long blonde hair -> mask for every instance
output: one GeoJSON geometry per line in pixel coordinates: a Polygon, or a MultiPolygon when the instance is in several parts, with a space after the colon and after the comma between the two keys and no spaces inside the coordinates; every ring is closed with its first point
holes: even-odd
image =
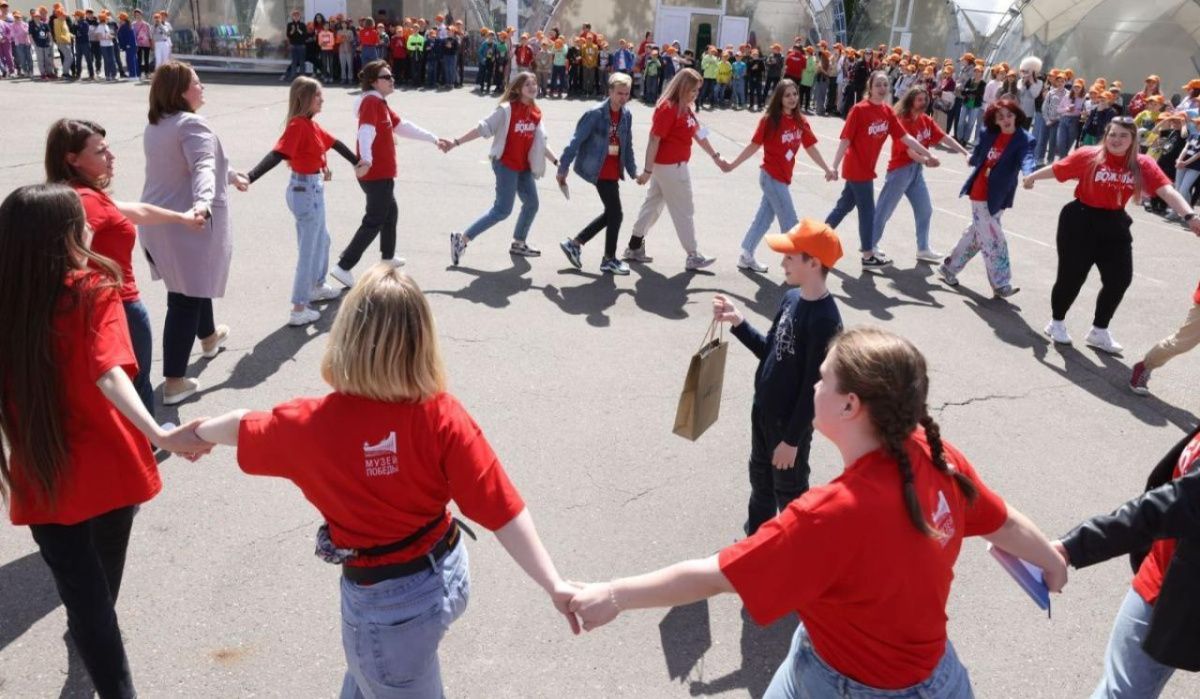
{"type": "Polygon", "coordinates": [[[313,116],[311,105],[316,95],[321,89],[321,83],[315,79],[304,76],[298,76],[291,84],[289,92],[287,122],[298,116],[307,117],[313,116]]]}
{"type": "MultiPolygon", "coordinates": [[[[513,79],[506,88],[499,101],[501,105],[508,103],[520,101],[521,95],[521,91],[527,82],[532,80],[536,85],[537,77],[534,73],[526,71],[520,71],[513,79]]],[[[532,103],[536,106],[536,100],[532,103]]]]}
{"type": "Polygon", "coordinates": [[[334,322],[329,343],[321,365],[322,378],[336,391],[375,400],[393,402],[420,402],[444,391],[446,383],[444,366],[440,355],[432,312],[425,297],[414,280],[385,261],[374,266],[358,281],[346,296],[334,322]]]}
{"type": "Polygon", "coordinates": [[[676,73],[664,90],[662,95],[655,105],[660,106],[666,102],[675,105],[680,112],[687,108],[691,108],[692,104],[682,104],[682,97],[688,90],[696,88],[703,84],[703,78],[699,72],[692,68],[686,68],[676,73]]]}

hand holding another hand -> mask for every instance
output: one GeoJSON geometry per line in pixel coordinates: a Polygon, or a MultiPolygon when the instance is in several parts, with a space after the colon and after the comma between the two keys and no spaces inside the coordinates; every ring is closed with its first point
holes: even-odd
{"type": "Polygon", "coordinates": [[[1050,542],[1058,557],[1057,564],[1044,570],[1043,577],[1045,583],[1050,591],[1060,593],[1068,580],[1068,573],[1069,557],[1061,541],[1057,540],[1050,542]]]}
{"type": "Polygon", "coordinates": [[[360,160],[354,167],[355,176],[360,179],[367,174],[370,169],[372,164],[371,161],[365,160],[360,160]]]}
{"type": "Polygon", "coordinates": [[[249,178],[243,173],[236,173],[233,180],[233,184],[237,190],[243,192],[247,191],[250,184],[249,178]]]}
{"type": "Polygon", "coordinates": [[[833,182],[838,180],[838,174],[836,170],[831,168],[825,170],[825,180],[829,182],[833,182]]]}
{"type": "Polygon", "coordinates": [[[649,180],[652,174],[648,171],[643,171],[636,179],[637,185],[645,185],[649,180]]]}
{"type": "Polygon", "coordinates": [[[447,153],[455,147],[454,141],[447,139],[443,138],[439,138],[437,142],[437,146],[443,153],[447,153]]]}
{"type": "Polygon", "coordinates": [[[1031,176],[1026,176],[1023,180],[1023,187],[1028,190],[1032,190],[1034,188],[1035,180],[1033,180],[1031,176]]]}
{"type": "Polygon", "coordinates": [[[557,611],[565,616],[573,634],[578,635],[581,631],[580,622],[576,615],[569,608],[572,599],[581,588],[580,584],[561,580],[548,592],[557,611]]]}
{"type": "Polygon", "coordinates": [[[203,440],[195,433],[195,428],[208,418],[198,418],[159,435],[154,441],[155,446],[193,461],[210,452],[214,445],[203,440]]]}
{"type": "Polygon", "coordinates": [[[587,631],[596,629],[614,620],[621,612],[615,601],[613,583],[592,583],[584,586],[574,596],[570,602],[568,608],[571,613],[577,614],[582,623],[582,628],[587,631]]]}

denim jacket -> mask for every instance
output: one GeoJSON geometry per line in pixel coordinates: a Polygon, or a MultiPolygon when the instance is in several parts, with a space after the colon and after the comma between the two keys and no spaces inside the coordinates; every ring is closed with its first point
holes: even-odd
{"type": "MultiPolygon", "coordinates": [[[[573,160],[575,164],[574,170],[585,181],[595,184],[608,153],[610,121],[610,100],[606,99],[597,106],[584,112],[577,123],[573,137],[561,155],[558,174],[565,176],[573,160]]],[[[623,170],[632,178],[637,176],[637,168],[633,149],[632,132],[632,116],[628,108],[622,108],[618,126],[620,160],[623,170]]]]}
{"type": "MultiPolygon", "coordinates": [[[[1000,158],[987,176],[988,180],[987,202],[989,213],[994,216],[1003,210],[1012,207],[1020,175],[1032,173],[1036,166],[1035,152],[1036,140],[1022,129],[1017,128],[1000,158]]],[[[969,163],[973,169],[960,192],[960,196],[969,194],[975,180],[982,172],[989,152],[999,133],[986,129],[981,132],[979,142],[972,153],[969,163]]]]}

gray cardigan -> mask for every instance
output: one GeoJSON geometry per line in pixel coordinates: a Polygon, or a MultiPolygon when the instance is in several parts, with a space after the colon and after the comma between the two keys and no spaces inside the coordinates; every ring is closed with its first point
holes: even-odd
{"type": "Polygon", "coordinates": [[[175,211],[185,211],[197,206],[207,207],[212,216],[199,232],[181,224],[143,225],[139,227],[139,239],[150,263],[153,279],[162,279],[169,291],[199,298],[219,298],[224,295],[229,272],[232,252],[231,224],[227,204],[228,185],[233,181],[234,172],[230,169],[220,142],[203,117],[190,112],[179,112],[146,127],[143,140],[146,163],[145,183],[141,201],[175,211]]]}

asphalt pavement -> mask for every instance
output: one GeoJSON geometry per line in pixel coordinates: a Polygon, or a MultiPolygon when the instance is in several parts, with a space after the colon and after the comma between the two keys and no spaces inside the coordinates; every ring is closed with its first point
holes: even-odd
{"type": "MultiPolygon", "coordinates": [[[[709,326],[711,295],[724,291],[764,330],[782,293],[778,256],[761,250],[772,271],[760,277],[736,270],[737,247],[760,201],[755,159],[725,175],[698,150],[692,168],[700,249],[719,258],[709,273],[690,273],[666,214],[647,238],[654,263],[617,278],[598,274],[603,235],[585,247],[583,272],[571,269],[556,246],[601,211],[593,188],[573,175],[569,201],[549,176],[538,183],[541,206],[530,237],[542,258],[512,258],[507,250],[515,215],[476,240],[458,269],[449,264],[448,233],[464,228],[490,205],[494,188],[484,143],[471,143],[445,156],[425,142],[399,141],[400,253],[432,302],[453,391],[479,422],[525,499],[561,572],[574,580],[606,579],[710,554],[738,539],[745,514],[754,357],[734,340],[729,350],[720,420],[694,444],[670,432],[688,362],[709,326]]],[[[848,254],[829,279],[847,325],[875,324],[910,337],[930,359],[932,413],[990,486],[1054,536],[1140,492],[1150,468],[1196,419],[1197,354],[1180,358],[1154,374],[1151,397],[1134,396],[1126,387],[1130,367],[1150,345],[1174,330],[1192,305],[1197,240],[1184,230],[1134,208],[1135,279],[1111,327],[1126,356],[1110,357],[1083,347],[1098,286],[1094,273],[1067,320],[1077,345],[1054,347],[1043,337],[1055,267],[1054,232],[1059,209],[1072,198],[1070,186],[1045,181],[1004,214],[1018,294],[1007,302],[991,299],[981,260],[971,262],[957,291],[940,284],[929,265],[916,263],[912,210],[901,202],[882,243],[898,265],[883,275],[860,274],[853,213],[839,230],[848,254]]],[[[343,672],[336,569],[311,555],[319,515],[289,482],[241,475],[232,449],[220,449],[196,464],[172,457],[160,464],[165,488],[136,519],[118,611],[136,683],[142,697],[324,697],[338,692],[343,672]]],[[[471,606],[441,643],[442,668],[448,697],[760,697],[788,646],[795,620],[759,629],[731,595],[683,608],[626,613],[610,626],[577,638],[489,534],[471,545],[471,606]]],[[[980,697],[1087,697],[1100,674],[1109,628],[1132,575],[1123,559],[1073,573],[1048,620],[973,540],[965,542],[949,604],[949,633],[980,697]]],[[[325,392],[318,368],[336,303],[314,327],[286,327],[295,251],[294,225],[285,203],[286,171],[281,167],[232,200],[235,246],[228,294],[216,304],[217,320],[233,327],[227,350],[211,361],[193,358],[203,394],[157,417],[173,422],[325,392]]],[[[0,84],[4,115],[0,194],[41,179],[45,131],[58,116],[84,117],[103,124],[117,158],[116,199],[137,199],[143,183],[147,87],[134,84],[52,85],[7,81],[0,84]]],[[[80,696],[88,686],[82,663],[66,651],[64,612],[27,529],[0,525],[0,697],[80,696]]],[[[284,126],[288,87],[276,81],[210,83],[204,113],[236,168],[247,170],[268,152],[284,126]]],[[[402,117],[449,138],[465,134],[496,102],[466,91],[401,92],[389,102],[402,117]]],[[[942,167],[926,172],[934,200],[933,245],[949,251],[968,220],[970,204],[956,195],[968,171],[964,159],[945,153],[942,167]]],[[[332,153],[326,208],[335,253],[348,242],[364,209],[350,166],[332,153]]],[[[792,189],[799,215],[823,219],[841,189],[802,157],[792,189]]],[[[731,159],[754,132],[757,116],[731,110],[701,114],[717,148],[731,159]]],[[[331,87],[319,122],[343,141],[353,143],[355,90],[331,87]]],[[[542,101],[552,149],[561,151],[585,102],[542,101]]],[[[138,256],[135,272],[160,337],[166,293],[138,256]]],[[[828,481],[842,469],[832,445],[817,435],[812,450],[813,483],[828,481]]],[[[815,117],[820,150],[832,160],[841,121],[815,117]]],[[[623,244],[645,190],[625,181],[623,244]]],[[[1167,697],[1200,697],[1200,680],[1183,672],[1168,686],[1167,697]]],[[[632,105],[639,163],[649,127],[650,108],[632,105]]]]}

